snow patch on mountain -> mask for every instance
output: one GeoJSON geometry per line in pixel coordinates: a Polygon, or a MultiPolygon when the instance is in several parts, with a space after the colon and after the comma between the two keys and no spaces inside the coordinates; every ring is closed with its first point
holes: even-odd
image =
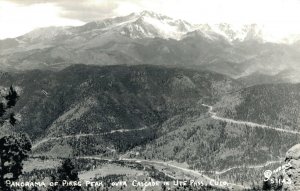
{"type": "Polygon", "coordinates": [[[170,38],[178,40],[185,34],[190,31],[195,30],[195,26],[185,21],[173,19],[169,17],[159,14],[152,12],[146,11],[137,14],[133,14],[126,16],[127,20],[117,19],[121,22],[114,22],[105,29],[109,30],[108,29],[116,31],[123,35],[127,35],[131,38],[153,38],[157,37],[166,39],[170,38]]]}
{"type": "Polygon", "coordinates": [[[164,15],[149,11],[143,11],[139,13],[133,13],[129,15],[120,17],[110,18],[98,21],[89,22],[84,25],[75,27],[50,27],[37,29],[16,39],[21,44],[28,42],[36,42],[56,40],[67,37],[88,39],[108,33],[116,33],[133,39],[150,38],[159,38],[179,40],[186,37],[188,33],[195,31],[201,31],[203,37],[213,40],[219,40],[221,36],[229,42],[252,40],[263,42],[288,43],[290,44],[300,39],[299,35],[295,35],[288,37],[281,38],[272,36],[268,30],[266,30],[265,26],[256,24],[231,24],[227,23],[207,24],[192,24],[180,19],[174,19],[164,15]]]}
{"type": "Polygon", "coordinates": [[[263,29],[262,27],[255,24],[237,25],[230,24],[226,23],[220,23],[218,24],[201,24],[197,25],[197,28],[204,33],[208,34],[211,33],[220,34],[218,35],[222,36],[230,42],[234,41],[238,41],[253,40],[263,41],[263,35],[262,33],[263,29]]]}

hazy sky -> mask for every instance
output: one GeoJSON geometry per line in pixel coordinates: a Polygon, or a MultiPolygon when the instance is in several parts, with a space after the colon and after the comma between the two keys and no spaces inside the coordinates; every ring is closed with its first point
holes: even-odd
{"type": "Polygon", "coordinates": [[[243,23],[247,24],[252,23],[256,23],[265,25],[267,30],[275,35],[284,35],[292,33],[300,33],[300,0],[0,0],[0,39],[19,36],[36,28],[50,26],[76,25],[80,25],[92,20],[97,20],[109,17],[124,15],[134,12],[138,12],[144,10],[148,10],[164,14],[172,17],[186,20],[193,23],[217,23],[221,22],[236,23],[243,23]]]}

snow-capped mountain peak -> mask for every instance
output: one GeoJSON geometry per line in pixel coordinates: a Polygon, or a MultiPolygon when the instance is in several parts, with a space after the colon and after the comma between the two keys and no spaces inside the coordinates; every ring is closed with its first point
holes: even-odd
{"type": "Polygon", "coordinates": [[[170,17],[157,13],[150,11],[145,10],[143,11],[138,13],[135,15],[142,17],[151,17],[163,20],[163,19],[168,18],[166,19],[171,19],[170,17]]]}
{"type": "Polygon", "coordinates": [[[182,35],[194,30],[194,26],[187,22],[182,20],[176,20],[164,15],[149,11],[144,11],[137,13],[133,13],[129,15],[121,17],[110,18],[104,20],[91,22],[71,30],[82,33],[94,31],[93,32],[98,34],[102,34],[106,32],[115,32],[119,34],[127,36],[131,38],[154,38],[156,37],[169,39],[170,38],[179,40],[182,36],[182,35]]]}
{"type": "Polygon", "coordinates": [[[157,13],[149,11],[144,11],[137,13],[133,13],[125,16],[110,18],[98,21],[90,22],[82,26],[76,27],[49,27],[35,30],[17,39],[21,41],[25,41],[36,42],[56,40],[68,36],[73,37],[77,37],[83,40],[93,38],[97,36],[108,35],[112,33],[128,37],[133,39],[152,38],[159,38],[170,39],[168,38],[179,40],[186,37],[194,31],[201,31],[198,35],[202,34],[204,38],[211,40],[217,40],[224,39],[230,42],[253,40],[263,42],[288,43],[292,43],[298,40],[298,37],[280,39],[276,38],[272,38],[270,34],[267,34],[264,27],[256,24],[244,24],[238,25],[226,23],[212,24],[192,24],[180,19],[176,19],[157,13]]]}
{"type": "Polygon", "coordinates": [[[125,23],[122,27],[120,31],[121,34],[125,34],[133,38],[152,38],[157,37],[169,39],[170,38],[179,40],[183,35],[192,30],[194,30],[194,26],[189,23],[185,21],[173,19],[169,17],[163,15],[148,11],[144,11],[134,15],[134,21],[129,23],[125,23]]]}
{"type": "Polygon", "coordinates": [[[132,38],[152,38],[157,37],[169,39],[170,38],[178,40],[186,36],[187,33],[197,30],[202,32],[204,36],[212,40],[217,38],[215,36],[221,36],[226,39],[230,42],[235,41],[240,41],[251,40],[264,41],[263,27],[255,24],[251,24],[239,25],[239,26],[226,23],[214,24],[199,24],[195,25],[183,20],[177,20],[167,16],[153,12],[149,11],[142,11],[142,12],[134,14],[129,15],[126,21],[120,23],[121,28],[120,32],[121,34],[130,36],[132,38]]]}

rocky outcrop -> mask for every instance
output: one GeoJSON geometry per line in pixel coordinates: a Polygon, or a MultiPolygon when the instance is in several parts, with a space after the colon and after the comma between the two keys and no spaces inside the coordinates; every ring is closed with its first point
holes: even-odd
{"type": "Polygon", "coordinates": [[[283,183],[283,190],[288,191],[300,191],[300,144],[298,144],[290,148],[286,154],[286,158],[285,160],[286,166],[284,176],[284,180],[288,180],[283,183]]]}

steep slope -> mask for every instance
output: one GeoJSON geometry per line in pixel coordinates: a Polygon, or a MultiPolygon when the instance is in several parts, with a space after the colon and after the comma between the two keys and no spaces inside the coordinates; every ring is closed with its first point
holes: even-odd
{"type": "MultiPolygon", "coordinates": [[[[94,153],[108,146],[112,146],[120,151],[124,151],[136,145],[142,144],[157,137],[156,132],[160,125],[168,119],[179,114],[200,113],[205,109],[194,108],[195,103],[203,101],[208,102],[215,102],[224,91],[237,88],[238,84],[229,78],[215,73],[175,68],[169,68],[154,66],[115,66],[103,67],[76,65],[58,72],[42,71],[37,70],[7,75],[1,78],[1,84],[6,85],[15,84],[21,91],[21,98],[15,109],[20,113],[22,119],[15,131],[22,131],[28,133],[35,143],[47,138],[71,135],[87,134],[90,136],[82,136],[83,148],[78,146],[79,142],[75,141],[76,136],[56,141],[56,139],[50,140],[49,144],[65,142],[61,145],[69,145],[83,152],[94,153]],[[95,146],[94,150],[90,147],[90,143],[95,146]]],[[[47,144],[44,149],[53,148],[47,144]]]]}
{"type": "Polygon", "coordinates": [[[284,78],[279,77],[281,76],[275,75],[262,74],[258,72],[257,72],[250,75],[238,78],[241,82],[245,84],[245,86],[252,86],[262,84],[272,84],[283,83],[285,82],[284,78]]]}
{"type": "Polygon", "coordinates": [[[230,92],[215,106],[217,107],[216,111],[218,111],[220,116],[226,116],[238,120],[249,121],[281,128],[299,131],[299,114],[300,88],[299,84],[267,84],[263,85],[258,85],[243,89],[237,92],[230,92]]]}

